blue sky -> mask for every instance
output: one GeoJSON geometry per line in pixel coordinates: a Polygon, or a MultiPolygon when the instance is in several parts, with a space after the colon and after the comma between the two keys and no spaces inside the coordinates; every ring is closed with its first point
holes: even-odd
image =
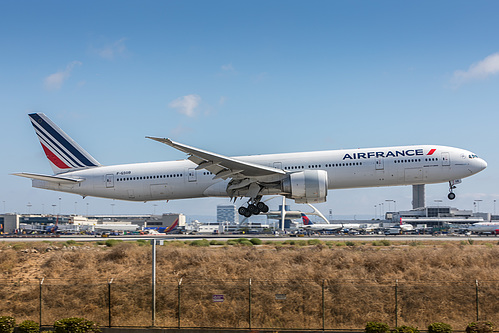
{"type": "MultiPolygon", "coordinates": [[[[104,165],[180,159],[186,155],[143,137],[147,135],[169,137],[177,141],[226,155],[237,155],[415,144],[438,144],[470,149],[490,164],[484,172],[464,180],[457,190],[457,198],[451,205],[464,209],[473,209],[474,200],[482,200],[480,210],[493,211],[493,200],[499,199],[497,158],[499,95],[499,24],[497,17],[499,3],[492,1],[375,1],[84,1],[1,1],[0,6],[0,103],[2,118],[1,147],[4,158],[0,168],[0,200],[8,212],[27,212],[29,202],[31,212],[87,213],[141,213],[182,212],[189,216],[215,216],[218,203],[227,203],[228,199],[203,199],[148,203],[134,203],[82,197],[30,188],[30,181],[8,174],[21,171],[45,173],[52,172],[27,117],[29,112],[44,112],[104,165]]],[[[397,200],[397,209],[409,209],[411,205],[411,187],[329,191],[328,202],[317,206],[327,215],[331,208],[335,217],[374,217],[374,206],[389,200],[397,200]]],[[[427,204],[441,199],[447,205],[447,184],[427,186],[427,204]]]]}

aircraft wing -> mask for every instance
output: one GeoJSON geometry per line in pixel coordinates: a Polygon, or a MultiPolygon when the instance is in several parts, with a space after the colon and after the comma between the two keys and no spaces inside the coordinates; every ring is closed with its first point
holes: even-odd
{"type": "Polygon", "coordinates": [[[64,184],[72,184],[76,183],[81,182],[84,180],[82,179],[77,179],[58,176],[43,175],[39,174],[25,173],[15,173],[11,175],[13,175],[33,179],[41,180],[49,182],[64,184]]]}
{"type": "Polygon", "coordinates": [[[265,166],[242,161],[196,148],[173,141],[167,138],[145,137],[165,144],[190,155],[188,159],[198,165],[197,170],[201,169],[205,169],[215,174],[214,179],[220,178],[224,179],[231,178],[239,179],[252,178],[257,178],[269,176],[286,175],[286,172],[280,169],[265,166]]]}

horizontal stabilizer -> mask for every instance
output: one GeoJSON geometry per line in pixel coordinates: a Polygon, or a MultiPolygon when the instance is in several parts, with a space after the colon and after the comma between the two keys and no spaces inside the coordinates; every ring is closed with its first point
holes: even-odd
{"type": "Polygon", "coordinates": [[[46,175],[27,173],[15,173],[11,175],[14,175],[27,178],[28,178],[46,181],[55,183],[66,184],[72,184],[76,183],[81,182],[85,179],[79,179],[69,178],[57,176],[46,175]]]}

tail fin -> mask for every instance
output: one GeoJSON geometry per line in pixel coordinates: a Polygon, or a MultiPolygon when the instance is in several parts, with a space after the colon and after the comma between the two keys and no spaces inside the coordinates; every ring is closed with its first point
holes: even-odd
{"type": "Polygon", "coordinates": [[[311,220],[303,213],[301,213],[301,214],[303,225],[311,225],[313,224],[311,220]]]}
{"type": "Polygon", "coordinates": [[[87,152],[72,139],[61,129],[55,124],[43,113],[34,113],[29,115],[30,119],[45,153],[55,174],[84,168],[100,166],[100,164],[87,152]]]}
{"type": "Polygon", "coordinates": [[[174,231],[177,229],[179,221],[178,217],[171,225],[163,229],[165,230],[161,232],[168,233],[174,231]]]}

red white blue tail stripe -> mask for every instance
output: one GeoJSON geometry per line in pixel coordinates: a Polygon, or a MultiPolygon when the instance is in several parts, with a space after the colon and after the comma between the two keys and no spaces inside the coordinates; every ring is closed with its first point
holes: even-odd
{"type": "Polygon", "coordinates": [[[42,113],[29,114],[30,119],[45,153],[50,162],[53,169],[56,174],[62,172],[91,167],[95,167],[100,165],[95,159],[73,140],[47,117],[42,113]]]}

